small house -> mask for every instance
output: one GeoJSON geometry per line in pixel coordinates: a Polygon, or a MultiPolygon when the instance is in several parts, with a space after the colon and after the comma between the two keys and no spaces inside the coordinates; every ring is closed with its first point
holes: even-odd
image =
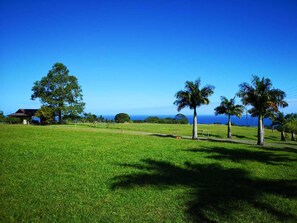
{"type": "Polygon", "coordinates": [[[32,118],[39,109],[20,109],[16,111],[16,112],[9,115],[7,116],[13,117],[20,118],[21,122],[24,124],[30,124],[30,123],[32,120],[32,118]]]}

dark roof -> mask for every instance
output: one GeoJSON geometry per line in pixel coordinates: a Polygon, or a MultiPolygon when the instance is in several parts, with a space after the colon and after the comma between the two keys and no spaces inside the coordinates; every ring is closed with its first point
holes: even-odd
{"type": "Polygon", "coordinates": [[[13,113],[8,116],[17,117],[31,117],[35,115],[35,113],[39,110],[37,109],[20,109],[14,113],[13,113]]]}

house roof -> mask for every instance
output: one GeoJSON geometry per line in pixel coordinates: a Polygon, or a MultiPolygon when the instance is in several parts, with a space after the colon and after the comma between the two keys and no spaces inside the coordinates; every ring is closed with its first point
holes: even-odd
{"type": "Polygon", "coordinates": [[[8,116],[17,117],[31,117],[35,115],[35,113],[39,110],[37,109],[20,109],[18,110],[14,113],[13,113],[8,116]]]}

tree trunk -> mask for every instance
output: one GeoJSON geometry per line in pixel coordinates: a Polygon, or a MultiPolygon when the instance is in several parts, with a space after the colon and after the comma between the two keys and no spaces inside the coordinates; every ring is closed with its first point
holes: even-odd
{"type": "Polygon", "coordinates": [[[62,109],[64,105],[62,104],[64,103],[59,103],[58,111],[59,109],[58,114],[59,122],[57,123],[62,124],[62,109]]]}
{"type": "Polygon", "coordinates": [[[197,135],[197,117],[196,108],[194,108],[194,111],[193,124],[192,139],[197,139],[198,138],[197,135]]]}
{"type": "Polygon", "coordinates": [[[285,134],[283,130],[281,132],[281,141],[285,141],[285,134]]]}
{"type": "Polygon", "coordinates": [[[294,131],[291,131],[291,140],[294,141],[295,141],[295,135],[294,131]]]}
{"type": "Polygon", "coordinates": [[[229,114],[228,116],[228,131],[227,136],[228,138],[232,138],[231,129],[231,119],[229,114]]]}
{"type": "Polygon", "coordinates": [[[262,115],[259,115],[258,118],[258,140],[257,145],[264,145],[264,132],[263,119],[262,115]]]}
{"type": "Polygon", "coordinates": [[[59,115],[58,113],[59,119],[59,124],[63,123],[62,122],[62,112],[63,111],[59,110],[59,115]]]}

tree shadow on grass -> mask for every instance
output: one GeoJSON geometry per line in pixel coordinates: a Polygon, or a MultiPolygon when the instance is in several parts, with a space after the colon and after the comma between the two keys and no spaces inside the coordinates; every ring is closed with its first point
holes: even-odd
{"type": "Polygon", "coordinates": [[[240,135],[234,134],[232,134],[232,136],[240,139],[244,139],[248,137],[240,135]]]}
{"type": "Polygon", "coordinates": [[[277,140],[279,141],[273,143],[283,146],[289,146],[293,148],[297,149],[297,142],[295,141],[288,140],[284,141],[277,140]]]}
{"type": "Polygon", "coordinates": [[[296,198],[297,193],[297,181],[283,180],[265,180],[252,178],[247,171],[241,169],[233,168],[228,169],[218,164],[194,164],[187,162],[182,166],[177,166],[169,162],[152,160],[153,159],[144,159],[138,164],[120,164],[121,166],[143,171],[143,172],[126,175],[118,176],[113,179],[112,189],[131,189],[136,186],[138,187],[155,186],[161,189],[172,187],[187,186],[191,192],[187,195],[186,208],[186,213],[190,221],[195,222],[219,222],[225,218],[232,217],[232,214],[240,212],[246,214],[246,205],[259,211],[268,214],[273,218],[282,221],[296,221],[297,218],[295,214],[288,213],[267,202],[261,202],[261,196],[268,194],[272,194],[281,197],[292,198],[296,198]]]}
{"type": "Polygon", "coordinates": [[[280,140],[280,136],[265,136],[265,139],[275,140],[277,140],[275,141],[280,140]]]}
{"type": "Polygon", "coordinates": [[[274,151],[280,152],[284,152],[293,153],[297,154],[297,148],[288,147],[280,148],[267,147],[263,147],[262,149],[268,151],[272,151],[276,152],[274,151]]]}
{"type": "Polygon", "coordinates": [[[176,136],[171,134],[151,134],[151,136],[159,137],[164,138],[176,138],[176,136]]]}
{"type": "Polygon", "coordinates": [[[241,139],[250,140],[256,141],[255,137],[249,137],[245,135],[232,134],[232,137],[235,138],[241,139]]]}
{"type": "Polygon", "coordinates": [[[197,152],[210,154],[206,157],[209,158],[219,160],[229,160],[235,162],[250,161],[254,161],[263,163],[271,165],[286,165],[287,162],[292,162],[297,161],[297,159],[294,159],[282,154],[276,154],[272,152],[262,151],[254,151],[243,149],[227,149],[223,147],[214,147],[216,148],[198,149],[189,149],[186,151],[193,152],[197,152]]]}

